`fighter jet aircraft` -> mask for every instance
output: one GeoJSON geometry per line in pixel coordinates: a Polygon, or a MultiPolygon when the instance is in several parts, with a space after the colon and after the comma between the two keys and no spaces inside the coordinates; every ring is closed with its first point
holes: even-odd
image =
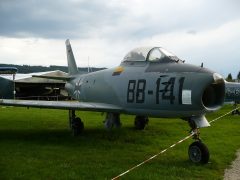
{"type": "Polygon", "coordinates": [[[134,49],[128,53],[118,67],[80,75],[79,74],[75,60],[69,40],[66,40],[66,46],[68,66],[69,71],[67,77],[53,77],[45,76],[44,78],[62,79],[66,81],[65,87],[71,97],[78,101],[66,101],[62,102],[56,101],[38,101],[16,100],[11,100],[1,99],[0,104],[11,106],[18,106],[48,108],[63,109],[69,110],[69,121],[74,135],[80,134],[85,127],[81,119],[75,115],[75,110],[106,112],[105,126],[108,128],[121,126],[120,119],[120,114],[131,114],[136,116],[134,122],[136,129],[144,129],[150,117],[180,118],[188,122],[192,131],[197,132],[194,136],[195,142],[189,146],[188,154],[191,161],[197,163],[207,163],[209,159],[209,153],[207,147],[200,141],[198,128],[210,126],[205,117],[206,113],[212,112],[217,110],[223,105],[225,97],[225,81],[223,77],[217,73],[200,66],[191,65],[186,63],[173,54],[160,47],[146,47],[134,49]]]}

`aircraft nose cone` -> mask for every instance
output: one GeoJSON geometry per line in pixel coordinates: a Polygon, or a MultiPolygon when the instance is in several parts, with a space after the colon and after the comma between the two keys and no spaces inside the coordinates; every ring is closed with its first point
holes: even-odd
{"type": "Polygon", "coordinates": [[[202,102],[207,111],[214,111],[220,108],[224,102],[225,94],[225,81],[223,77],[220,74],[216,73],[212,73],[212,82],[209,83],[204,90],[202,96],[202,102]]]}

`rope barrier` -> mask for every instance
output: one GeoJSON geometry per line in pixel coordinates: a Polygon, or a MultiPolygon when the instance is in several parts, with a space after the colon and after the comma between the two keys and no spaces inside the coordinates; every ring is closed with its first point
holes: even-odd
{"type": "Polygon", "coordinates": [[[229,114],[233,112],[234,111],[238,110],[240,107],[238,107],[236,108],[221,116],[217,118],[216,118],[209,122],[210,124],[216,121],[229,114]]]}
{"type": "MultiPolygon", "coordinates": [[[[170,146],[169,147],[154,155],[140,163],[136,165],[124,172],[120,174],[113,178],[111,179],[114,180],[119,179],[121,177],[127,174],[137,168],[143,165],[160,155],[163,154],[169,150],[173,148],[177,145],[180,144],[196,134],[196,132],[191,132],[191,134],[182,139],[175,143],[170,146]]],[[[210,124],[217,121],[218,120],[233,112],[234,111],[238,110],[240,107],[236,108],[219,117],[216,118],[209,122],[210,124]]]]}
{"type": "Polygon", "coordinates": [[[165,153],[165,152],[174,147],[178,144],[179,144],[185,141],[191,137],[196,133],[192,132],[190,135],[180,140],[176,143],[172,145],[167,148],[156,154],[144,161],[133,167],[117,176],[111,179],[114,180],[119,179],[120,177],[139,167],[144,164],[155,158],[161,154],[165,153]]]}

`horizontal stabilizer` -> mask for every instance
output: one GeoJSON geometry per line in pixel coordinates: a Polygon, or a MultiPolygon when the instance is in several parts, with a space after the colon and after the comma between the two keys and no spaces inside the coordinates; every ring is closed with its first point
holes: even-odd
{"type": "Polygon", "coordinates": [[[72,79],[73,79],[73,77],[67,76],[47,76],[41,75],[43,76],[39,75],[34,75],[31,77],[41,78],[50,79],[59,80],[68,81],[72,79]]]}

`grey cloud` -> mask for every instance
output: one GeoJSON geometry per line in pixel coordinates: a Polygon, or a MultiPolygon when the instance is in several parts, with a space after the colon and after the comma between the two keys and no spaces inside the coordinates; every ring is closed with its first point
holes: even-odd
{"type": "Polygon", "coordinates": [[[197,33],[198,32],[194,30],[191,30],[187,31],[187,35],[188,34],[196,35],[197,33]]]}
{"type": "Polygon", "coordinates": [[[18,2],[20,1],[11,0],[13,1],[0,1],[0,22],[1,26],[0,31],[0,35],[5,36],[15,36],[19,37],[24,36],[33,36],[49,38],[75,37],[87,37],[91,31],[95,30],[102,26],[106,24],[113,24],[117,21],[119,14],[117,14],[121,11],[116,8],[112,9],[112,7],[108,6],[106,2],[100,2],[96,0],[92,1],[82,1],[73,3],[64,1],[49,1],[45,0],[41,1],[36,1],[32,0],[24,1],[18,2]]]}
{"type": "Polygon", "coordinates": [[[155,35],[164,34],[171,32],[183,31],[192,34],[196,34],[196,32],[207,31],[207,30],[216,28],[226,23],[239,18],[240,12],[236,7],[237,4],[240,4],[236,1],[231,1],[214,0],[210,1],[201,1],[202,3],[198,6],[191,9],[187,9],[181,8],[174,6],[174,2],[171,7],[164,5],[164,1],[158,5],[160,5],[154,12],[146,6],[146,12],[148,13],[138,16],[133,16],[130,11],[126,11],[123,16],[127,16],[127,23],[119,24],[118,28],[113,29],[111,32],[107,32],[104,36],[106,37],[113,38],[115,34],[119,35],[114,39],[119,38],[123,39],[123,38],[135,40],[145,38],[149,38],[155,35]],[[132,27],[131,24],[136,22],[139,22],[140,26],[132,27]],[[124,28],[125,26],[129,26],[129,29],[124,28]],[[155,18],[151,17],[155,16],[155,18]]]}
{"type": "Polygon", "coordinates": [[[199,7],[185,10],[174,5],[165,7],[163,0],[155,4],[160,6],[154,12],[146,6],[147,14],[137,15],[131,14],[134,7],[126,8],[116,5],[109,5],[111,1],[103,0],[95,0],[65,1],[61,0],[55,1],[41,0],[43,1],[31,0],[20,1],[14,0],[2,0],[0,3],[0,36],[29,37],[60,38],[90,38],[94,36],[102,38],[114,40],[123,39],[131,39],[136,40],[140,38],[151,37],[158,34],[162,34],[177,31],[193,32],[192,30],[202,31],[212,27],[219,26],[224,23],[239,17],[240,13],[237,8],[239,3],[233,0],[227,1],[220,0],[202,1],[199,7]],[[160,18],[152,18],[153,15],[160,18]],[[134,26],[135,22],[139,26],[134,26]]]}

